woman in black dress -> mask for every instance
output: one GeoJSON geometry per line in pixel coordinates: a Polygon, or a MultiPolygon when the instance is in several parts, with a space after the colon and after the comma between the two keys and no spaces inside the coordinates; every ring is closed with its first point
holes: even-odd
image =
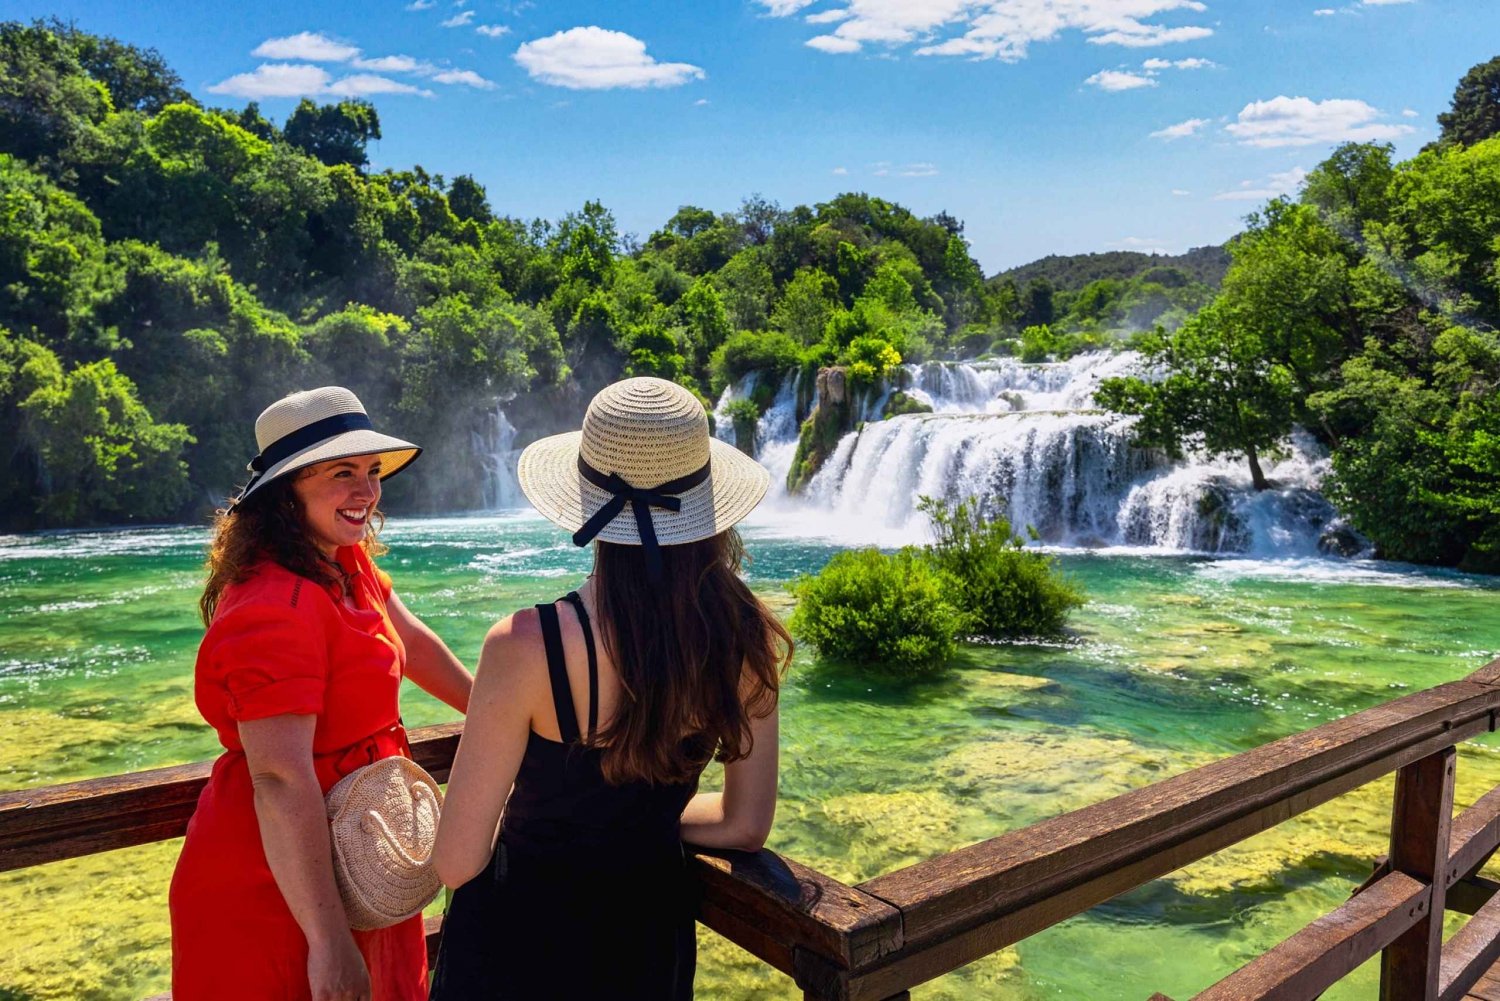
{"type": "Polygon", "coordinates": [[[733,527],[763,497],[770,476],[753,460],[709,435],[704,407],[683,388],[662,380],[638,377],[607,387],[592,400],[581,431],[543,439],[524,451],[519,466],[520,485],[539,512],[573,532],[576,545],[595,544],[594,572],[576,592],[501,620],[485,639],[463,737],[454,763],[433,859],[444,882],[454,888],[433,987],[433,999],[690,999],[695,961],[693,905],[685,877],[683,843],[757,851],[769,833],[776,803],[778,683],[792,650],[787,632],[738,577],[742,548],[733,527]],[[726,763],[723,793],[696,793],[699,775],[712,757],[726,763]]]}

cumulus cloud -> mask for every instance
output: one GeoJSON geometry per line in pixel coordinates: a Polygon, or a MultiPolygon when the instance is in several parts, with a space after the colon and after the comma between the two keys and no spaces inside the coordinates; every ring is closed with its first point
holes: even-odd
{"type": "MultiPolygon", "coordinates": [[[[1079,32],[1094,44],[1145,47],[1196,40],[1213,35],[1212,29],[1201,25],[1167,25],[1152,19],[1174,12],[1201,13],[1208,8],[1199,0],[844,0],[843,5],[805,17],[813,24],[841,22],[832,33],[814,37],[806,44],[831,54],[855,52],[872,43],[891,47],[913,44],[917,54],[1014,61],[1025,58],[1032,43],[1054,40],[1065,32],[1079,32]]],[[[788,16],[809,7],[811,0],[756,0],[771,16],[788,16]]]]}
{"type": "Polygon", "coordinates": [[[407,4],[404,9],[413,12],[430,9],[436,6],[436,0],[412,0],[412,2],[407,4]]]}
{"type": "Polygon", "coordinates": [[[481,24],[476,26],[476,32],[487,37],[497,38],[508,34],[511,30],[508,26],[502,25],[481,24]]]}
{"type": "Polygon", "coordinates": [[[485,90],[495,89],[497,85],[472,70],[443,70],[432,76],[434,82],[445,84],[459,84],[485,90]]]}
{"type": "Polygon", "coordinates": [[[708,106],[710,103],[709,99],[704,98],[700,98],[694,102],[694,107],[699,107],[708,106]]]}
{"type": "Polygon", "coordinates": [[[1415,0],[1360,0],[1361,4],[1365,6],[1383,6],[1405,4],[1415,2],[1415,0]]]}
{"type": "Polygon", "coordinates": [[[1186,189],[1175,188],[1171,190],[1171,195],[1179,197],[1191,196],[1191,191],[1186,189]]]}
{"type": "Polygon", "coordinates": [[[522,44],[513,57],[533,78],[543,83],[574,89],[594,89],[662,87],[678,86],[706,75],[700,67],[684,63],[660,63],[648,54],[644,42],[622,32],[589,26],[574,28],[522,44]]]}
{"type": "Polygon", "coordinates": [[[321,93],[328,84],[331,76],[319,66],[303,64],[263,64],[251,72],[238,74],[207,88],[210,93],[255,99],[279,97],[300,97],[321,93]]]}
{"type": "Polygon", "coordinates": [[[1103,70],[1087,78],[1084,82],[1106,91],[1115,92],[1147,87],[1157,86],[1157,81],[1151,77],[1123,71],[1103,70]]]}
{"type": "Polygon", "coordinates": [[[411,73],[419,75],[431,75],[438,72],[438,68],[432,64],[404,55],[390,55],[371,59],[363,58],[355,59],[352,64],[357,68],[380,73],[411,73]]]}
{"type": "Polygon", "coordinates": [[[1381,112],[1362,100],[1334,99],[1314,101],[1305,97],[1278,96],[1269,100],[1252,102],[1240,111],[1237,121],[1224,128],[1244,145],[1269,148],[1353,141],[1360,142],[1391,140],[1415,131],[1411,126],[1378,122],[1381,112]]]}
{"type": "Polygon", "coordinates": [[[452,28],[468,26],[476,16],[476,12],[472,10],[465,10],[441,22],[441,26],[445,28],[452,28]]]}
{"type": "Polygon", "coordinates": [[[1219,193],[1214,196],[1215,201],[1235,201],[1244,200],[1259,201],[1291,194],[1299,188],[1307,176],[1307,171],[1299,165],[1286,171],[1274,173],[1262,181],[1243,181],[1239,188],[1219,193]]]}
{"type": "Polygon", "coordinates": [[[1410,108],[1406,108],[1401,111],[1402,116],[1410,118],[1419,116],[1419,112],[1410,108]]]}
{"type": "MultiPolygon", "coordinates": [[[[926,177],[935,176],[940,172],[934,164],[927,162],[911,163],[903,165],[894,165],[889,161],[881,161],[871,164],[873,175],[880,177],[894,176],[899,177],[926,177]]],[[[839,173],[842,167],[833,172],[839,173]]]]}
{"type": "Polygon", "coordinates": [[[354,74],[330,83],[323,92],[329,96],[342,97],[359,97],[386,94],[405,94],[429,97],[433,96],[431,91],[374,74],[354,74]]]}
{"type": "Polygon", "coordinates": [[[1196,134],[1211,121],[1203,118],[1193,118],[1150,133],[1150,137],[1169,141],[1188,137],[1196,134]]]}
{"type": "Polygon", "coordinates": [[[1314,16],[1333,16],[1338,12],[1332,8],[1320,8],[1313,11],[1314,16]]]}
{"type": "Polygon", "coordinates": [[[300,60],[310,62],[345,62],[359,55],[360,48],[340,42],[318,33],[304,31],[294,35],[268,39],[251,52],[254,57],[277,60],[300,60]]]}

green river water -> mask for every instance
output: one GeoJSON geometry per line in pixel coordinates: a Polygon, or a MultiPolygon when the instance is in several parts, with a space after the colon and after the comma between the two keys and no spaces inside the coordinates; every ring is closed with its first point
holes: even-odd
{"type": "MultiPolygon", "coordinates": [[[[1483,578],[1366,563],[1228,560],[1115,552],[1063,554],[1060,562],[1090,596],[1065,644],[969,647],[947,677],[912,687],[823,668],[800,650],[784,689],[781,804],[769,847],[852,883],[1122,792],[1404,693],[1463,676],[1500,651],[1496,584],[1483,578]]],[[[209,758],[218,748],[193,707],[191,686],[203,531],[178,528],[0,537],[0,789],[11,790],[209,758]]],[[[1146,998],[1154,991],[1188,997],[1343,900],[1385,847],[1390,781],[1385,779],[913,992],[917,998],[1146,998]]],[[[169,961],[166,886],[179,841],[0,874],[0,998],[131,1001],[167,988],[169,961]]],[[[405,601],[471,664],[485,630],[499,614],[564,593],[581,579],[589,557],[535,516],[392,522],[384,561],[405,601]]],[[[790,980],[706,930],[701,935],[699,998],[800,998],[790,980]]],[[[753,586],[785,613],[787,580],[821,566],[837,547],[818,539],[776,538],[764,527],[747,530],[753,586]]],[[[1465,806],[1500,780],[1500,746],[1485,738],[1461,746],[1458,799],[1465,806]]],[[[402,710],[410,726],[450,719],[450,712],[409,687],[402,710]]],[[[1374,997],[1376,973],[1369,964],[1327,995],[1331,1000],[1374,997]]]]}

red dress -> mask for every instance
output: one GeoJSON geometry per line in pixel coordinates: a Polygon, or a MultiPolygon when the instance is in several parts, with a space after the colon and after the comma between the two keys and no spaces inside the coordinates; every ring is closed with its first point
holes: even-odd
{"type": "MultiPolygon", "coordinates": [[[[238,723],[285,714],[317,715],[313,744],[314,766],[324,793],[342,776],[372,760],[409,753],[397,706],[406,653],[386,610],[391,581],[356,547],[339,548],[336,557],[349,574],[359,608],[351,608],[329,589],[267,561],[247,581],[227,587],[199,650],[195,670],[195,702],[224,745],[190,823],[169,894],[173,952],[173,998],[179,1001],[296,1001],[309,998],[306,942],[275,881],[264,855],[238,723]]],[[[389,928],[353,933],[371,975],[374,1001],[418,1001],[427,997],[426,951],[420,914],[389,928]]]]}

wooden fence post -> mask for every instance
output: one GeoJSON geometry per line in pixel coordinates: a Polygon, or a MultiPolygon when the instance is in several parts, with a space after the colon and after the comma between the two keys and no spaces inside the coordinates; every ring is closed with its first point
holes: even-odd
{"type": "Polygon", "coordinates": [[[1397,770],[1391,833],[1390,865],[1393,869],[1430,885],[1429,894],[1413,906],[1426,912],[1419,921],[1382,952],[1380,1001],[1435,1001],[1438,995],[1447,868],[1454,789],[1456,750],[1450,746],[1397,770]]]}

